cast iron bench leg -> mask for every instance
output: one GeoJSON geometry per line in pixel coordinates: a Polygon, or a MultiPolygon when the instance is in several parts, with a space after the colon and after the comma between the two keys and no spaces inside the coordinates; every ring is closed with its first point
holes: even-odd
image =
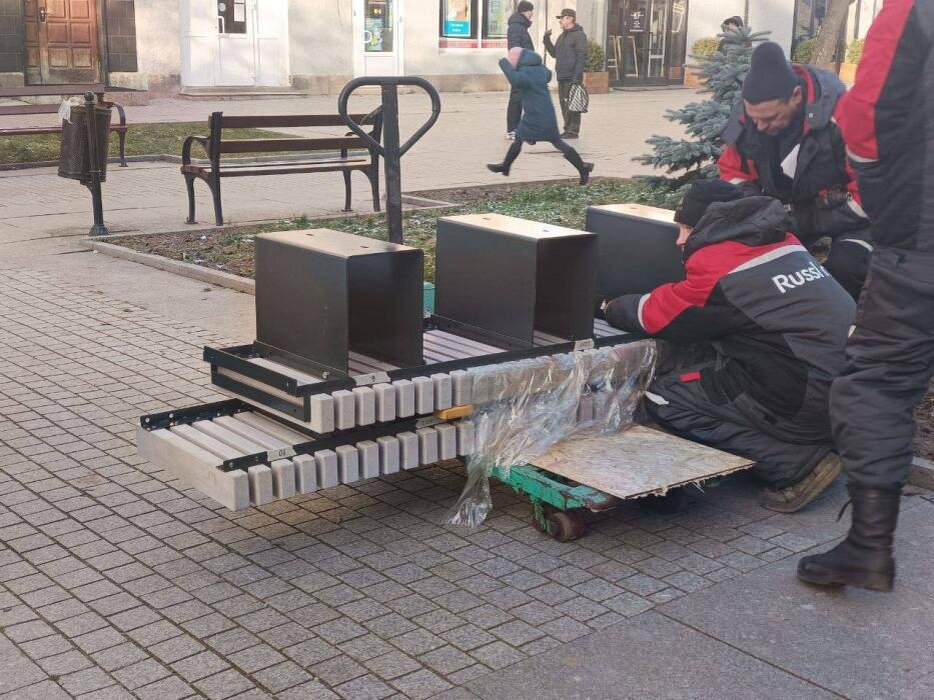
{"type": "Polygon", "coordinates": [[[194,175],[184,174],[188,198],[189,211],[186,223],[191,224],[197,223],[195,219],[195,203],[194,182],[195,178],[194,175]]]}
{"type": "Polygon", "coordinates": [[[118,132],[119,145],[120,161],[120,167],[127,167],[127,163],[125,157],[125,145],[126,133],[123,129],[118,132]]]}
{"type": "Polygon", "coordinates": [[[220,177],[214,175],[208,182],[212,192],[215,215],[215,222],[217,226],[222,226],[224,222],[222,213],[221,194],[221,186],[220,177]]]}
{"type": "Polygon", "coordinates": [[[345,206],[343,210],[345,212],[352,212],[351,203],[352,196],[351,173],[348,169],[341,172],[344,178],[345,190],[345,206]]]}

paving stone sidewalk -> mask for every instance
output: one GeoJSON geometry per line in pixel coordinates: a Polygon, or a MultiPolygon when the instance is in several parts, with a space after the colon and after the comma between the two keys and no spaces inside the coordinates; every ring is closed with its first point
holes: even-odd
{"type": "Polygon", "coordinates": [[[236,514],[224,510],[138,457],[133,442],[138,415],[221,398],[210,386],[200,347],[230,340],[47,273],[21,269],[0,275],[0,670],[0,693],[9,698],[276,698],[773,697],[922,697],[934,684],[934,590],[930,580],[934,507],[920,496],[905,500],[900,588],[893,596],[820,593],[796,584],[789,573],[797,554],[832,540],[843,530],[832,518],[845,496],[840,488],[800,516],[777,516],[757,507],[752,483],[736,477],[696,495],[687,511],[664,517],[632,504],[595,519],[590,534],[575,543],[556,543],[530,527],[528,504],[498,487],[492,516],[477,532],[451,531],[440,524],[464,482],[463,469],[450,463],[328,490],[236,514]]]}

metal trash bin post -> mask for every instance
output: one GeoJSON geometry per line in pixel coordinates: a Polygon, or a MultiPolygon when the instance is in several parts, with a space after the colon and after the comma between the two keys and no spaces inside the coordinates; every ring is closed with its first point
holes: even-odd
{"type": "Polygon", "coordinates": [[[94,223],[90,230],[90,235],[105,235],[109,232],[104,224],[101,189],[101,182],[105,181],[109,147],[109,134],[111,111],[111,105],[103,102],[95,104],[95,95],[88,91],[84,97],[84,105],[72,106],[70,117],[62,123],[62,138],[58,174],[62,177],[78,180],[91,191],[94,223]]]}

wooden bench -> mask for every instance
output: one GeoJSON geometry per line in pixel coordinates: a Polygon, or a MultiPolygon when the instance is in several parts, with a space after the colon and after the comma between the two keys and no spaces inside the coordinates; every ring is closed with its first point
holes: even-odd
{"type": "MultiPolygon", "coordinates": [[[[379,197],[378,154],[366,146],[361,138],[354,135],[346,135],[339,137],[288,137],[267,139],[224,139],[224,129],[264,128],[331,127],[346,126],[339,115],[231,116],[224,116],[222,112],[213,112],[208,122],[209,136],[188,136],[183,144],[181,172],[185,179],[189,204],[187,223],[195,223],[194,179],[199,178],[206,182],[212,194],[216,225],[223,225],[221,197],[221,178],[325,172],[342,172],[345,185],[345,211],[351,211],[351,173],[356,170],[365,173],[371,185],[374,211],[380,211],[379,197]],[[221,154],[251,154],[291,152],[309,153],[339,153],[330,157],[304,157],[294,160],[281,159],[272,161],[221,162],[221,154]],[[201,144],[208,156],[208,164],[191,163],[191,145],[196,142],[201,144]],[[368,157],[352,156],[347,152],[363,148],[368,151],[368,157]]],[[[372,126],[370,134],[378,143],[382,127],[381,107],[368,114],[354,114],[349,116],[358,124],[372,126]]]]}
{"type": "MultiPolygon", "coordinates": [[[[25,97],[34,97],[57,96],[64,97],[82,95],[87,92],[95,93],[99,101],[103,101],[105,89],[104,84],[40,85],[5,88],[0,88],[0,99],[17,99],[25,97]]],[[[57,113],[60,105],[56,104],[29,104],[0,106],[0,116],[10,116],[57,113]]],[[[120,167],[126,167],[125,152],[125,140],[128,127],[123,106],[112,102],[112,108],[118,110],[119,124],[110,124],[110,131],[118,133],[119,145],[120,167]]],[[[37,135],[61,133],[61,124],[53,126],[35,127],[0,127],[0,136],[37,135]]]]}

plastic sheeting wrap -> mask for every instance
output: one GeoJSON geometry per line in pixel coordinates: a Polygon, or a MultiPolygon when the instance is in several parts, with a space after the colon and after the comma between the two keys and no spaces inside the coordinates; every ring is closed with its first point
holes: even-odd
{"type": "Polygon", "coordinates": [[[489,478],[493,468],[507,472],[510,466],[524,464],[545,453],[558,442],[569,438],[620,432],[632,424],[633,416],[654,373],[656,353],[654,340],[642,340],[618,346],[506,363],[471,370],[476,437],[475,449],[467,464],[468,478],[463,492],[448,517],[448,524],[473,528],[481,525],[492,506],[489,478]]]}

